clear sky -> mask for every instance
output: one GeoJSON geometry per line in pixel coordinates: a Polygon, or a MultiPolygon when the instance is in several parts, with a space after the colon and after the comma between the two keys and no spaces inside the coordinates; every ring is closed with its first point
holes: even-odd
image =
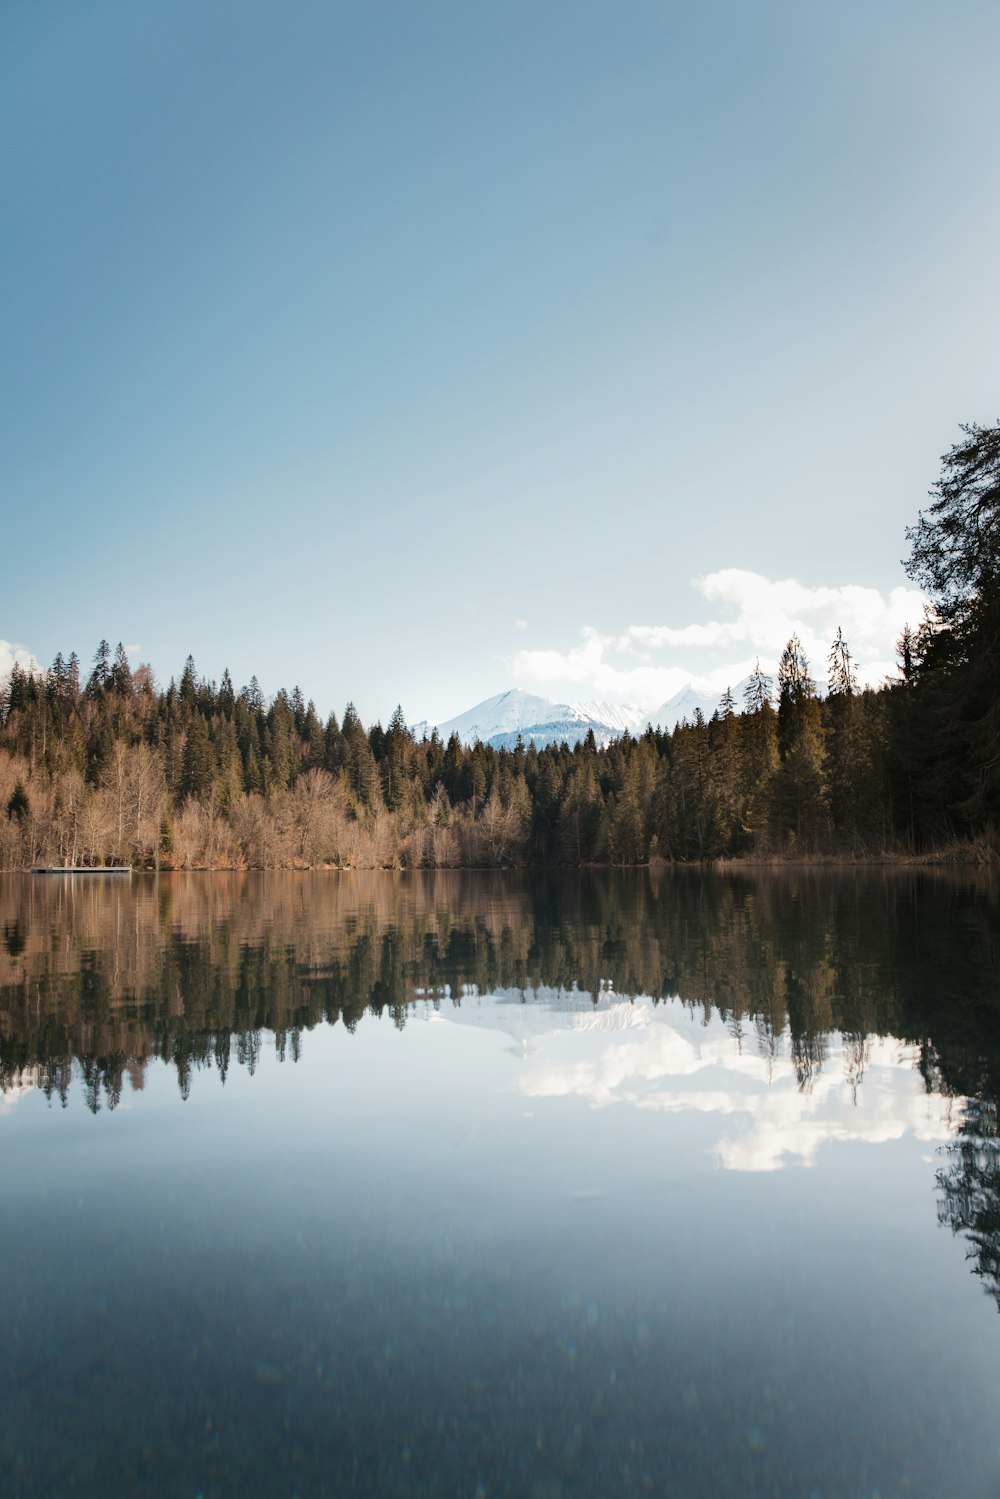
{"type": "Polygon", "coordinates": [[[1000,8],[994,0],[716,3],[311,3],[6,0],[0,11],[0,505],[0,636],[48,663],[59,649],[89,661],[100,637],[123,641],[166,682],[191,652],[202,675],[301,686],[324,713],[353,697],[364,717],[445,718],[502,687],[657,703],[686,675],[724,677],[756,654],[777,656],[789,620],[820,645],[836,616],[869,663],[890,659],[898,620],[919,609],[901,569],[905,535],[963,421],[997,421],[1000,336],[1000,8]]]}

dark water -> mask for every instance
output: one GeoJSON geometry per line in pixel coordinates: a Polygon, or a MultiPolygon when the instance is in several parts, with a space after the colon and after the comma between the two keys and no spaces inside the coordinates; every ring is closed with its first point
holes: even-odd
{"type": "Polygon", "coordinates": [[[139,876],[126,883],[4,876],[0,886],[0,1493],[21,1495],[580,1496],[992,1496],[1000,1495],[1000,895],[996,884],[926,874],[655,878],[644,873],[528,880],[455,876],[139,876]]]}

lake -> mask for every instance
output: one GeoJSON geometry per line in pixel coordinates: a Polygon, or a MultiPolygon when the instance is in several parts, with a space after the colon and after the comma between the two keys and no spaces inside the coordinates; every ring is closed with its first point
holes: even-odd
{"type": "Polygon", "coordinates": [[[1000,1491],[1000,890],[996,880],[929,871],[706,874],[641,871],[537,875],[413,874],[137,875],[130,881],[0,875],[0,1469],[3,1495],[333,1496],[600,1496],[993,1499],[1000,1491]]]}

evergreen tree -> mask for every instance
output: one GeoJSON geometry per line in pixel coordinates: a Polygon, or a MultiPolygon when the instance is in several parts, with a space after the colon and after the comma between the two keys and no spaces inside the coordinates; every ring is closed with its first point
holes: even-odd
{"type": "Polygon", "coordinates": [[[560,810],[558,836],[559,857],[566,863],[581,865],[598,860],[602,853],[599,843],[602,822],[603,804],[593,762],[585,759],[570,772],[560,810]]]}
{"type": "Polygon", "coordinates": [[[891,839],[900,841],[910,854],[915,850],[917,839],[917,810],[916,781],[919,759],[919,721],[915,708],[915,695],[917,683],[915,635],[908,624],[897,642],[899,680],[888,686],[886,712],[887,716],[886,785],[889,801],[887,812],[891,839]]]}
{"type": "Polygon", "coordinates": [[[293,711],[286,693],[282,690],[278,692],[268,714],[267,725],[268,736],[265,753],[269,762],[269,770],[266,777],[268,791],[288,789],[297,770],[297,756],[295,752],[295,727],[293,711]]]}
{"type": "Polygon", "coordinates": [[[190,796],[200,801],[205,799],[211,791],[215,769],[215,762],[207,722],[199,715],[195,715],[190,722],[184,747],[180,789],[182,796],[190,796]]]}
{"type": "Polygon", "coordinates": [[[441,775],[442,781],[452,806],[459,805],[467,799],[472,789],[466,771],[466,763],[462,745],[457,733],[453,732],[450,736],[445,750],[441,775]]]}
{"type": "Polygon", "coordinates": [[[824,747],[821,714],[814,683],[799,638],[793,635],[784,649],[779,664],[778,748],[781,764],[774,783],[772,814],[779,844],[794,843],[799,847],[814,848],[825,830],[824,747]]]}
{"type": "Polygon", "coordinates": [[[906,535],[912,546],[905,570],[931,595],[935,613],[925,632],[920,670],[921,709],[933,726],[936,760],[949,767],[950,805],[966,827],[982,827],[1000,818],[1000,425],[987,429],[974,425],[962,426],[963,439],[942,457],[943,473],[932,490],[932,503],[906,535]]]}
{"type": "Polygon", "coordinates": [[[101,713],[92,720],[87,739],[86,754],[86,777],[89,784],[95,786],[99,784],[103,773],[110,760],[114,744],[114,736],[110,717],[101,713]]]}
{"type": "Polygon", "coordinates": [[[381,723],[377,720],[371,727],[368,734],[368,743],[376,763],[380,766],[384,754],[385,738],[385,732],[382,728],[381,723]]]}
{"type": "Polygon", "coordinates": [[[110,674],[111,648],[107,640],[102,638],[95,654],[92,672],[87,684],[87,694],[91,697],[99,696],[107,687],[110,674]]]}
{"type": "Polygon", "coordinates": [[[305,741],[305,755],[303,763],[303,769],[323,769],[326,764],[326,740],[313,703],[310,699],[305,714],[302,737],[305,741]]]}
{"type": "Polygon", "coordinates": [[[8,819],[20,821],[27,817],[30,810],[30,800],[26,789],[22,780],[18,779],[15,784],[11,795],[6,805],[6,815],[8,819]]]}
{"type": "MultiPolygon", "coordinates": [[[[531,837],[535,858],[541,863],[551,859],[557,849],[561,797],[563,786],[556,755],[551,747],[547,747],[538,754],[538,770],[533,793],[533,809],[531,837]]],[[[477,744],[476,751],[482,747],[477,744]]]]}
{"type": "Polygon", "coordinates": [[[388,731],[385,736],[380,766],[383,794],[386,804],[390,810],[396,810],[403,804],[406,781],[406,752],[412,741],[401,706],[397,705],[390,720],[388,731]]]}
{"type": "Polygon", "coordinates": [[[225,717],[232,717],[235,709],[235,694],[229,670],[225,668],[223,672],[219,688],[218,699],[219,710],[225,717]]]}
{"type": "Polygon", "coordinates": [[[197,698],[198,680],[193,657],[189,654],[186,659],[180,682],[179,691],[180,702],[189,712],[193,712],[197,706],[197,698]]]}
{"type": "Polygon", "coordinates": [[[766,705],[771,705],[773,686],[771,678],[762,671],[759,656],[755,660],[754,670],[744,692],[744,708],[747,713],[760,713],[766,705]]]}
{"type": "Polygon", "coordinates": [[[810,674],[808,663],[797,635],[793,635],[787,643],[780,658],[778,672],[778,709],[779,751],[783,760],[795,740],[807,704],[816,699],[815,683],[810,674]]]}
{"type": "Polygon", "coordinates": [[[132,674],[123,643],[118,642],[108,677],[108,687],[120,696],[127,696],[131,694],[132,688],[132,674]]]}
{"type": "Polygon", "coordinates": [[[342,769],[344,762],[344,750],[342,733],[335,713],[331,712],[327,721],[324,734],[325,744],[325,768],[334,774],[342,769]]]}
{"type": "Polygon", "coordinates": [[[228,814],[239,800],[243,790],[243,763],[236,737],[235,727],[231,718],[220,717],[215,720],[210,732],[216,768],[215,773],[219,788],[219,804],[222,811],[228,814]]]}
{"type": "Polygon", "coordinates": [[[771,703],[769,687],[767,692],[755,693],[753,698],[747,695],[747,702],[756,701],[760,706],[743,711],[741,726],[741,820],[748,842],[759,852],[765,852],[769,844],[768,830],[772,823],[772,801],[773,783],[779,764],[777,716],[771,703]]]}
{"type": "Polygon", "coordinates": [[[66,695],[67,683],[67,669],[61,650],[54,659],[47,677],[47,686],[50,699],[60,700],[66,695]]]}
{"type": "Polygon", "coordinates": [[[370,806],[375,796],[378,783],[378,770],[366,733],[352,701],[345,708],[341,732],[344,752],[344,768],[350,792],[361,807],[370,806]]]}
{"type": "Polygon", "coordinates": [[[293,717],[295,729],[300,736],[304,736],[306,709],[302,692],[300,686],[294,685],[290,700],[290,705],[293,717]]]}
{"type": "Polygon", "coordinates": [[[861,711],[857,696],[857,678],[850,652],[839,626],[828,657],[828,692],[826,711],[828,725],[826,769],[832,825],[842,842],[855,851],[859,851],[867,807],[861,806],[867,787],[869,769],[861,733],[861,711]]]}
{"type": "Polygon", "coordinates": [[[716,855],[730,854],[742,848],[745,840],[745,825],[742,786],[742,744],[741,725],[735,711],[735,702],[731,690],[727,687],[716,714],[709,725],[710,771],[713,834],[709,851],[716,855]]]}

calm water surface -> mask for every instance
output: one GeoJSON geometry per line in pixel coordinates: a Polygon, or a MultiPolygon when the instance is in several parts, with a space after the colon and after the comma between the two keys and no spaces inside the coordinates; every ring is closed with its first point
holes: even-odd
{"type": "Polygon", "coordinates": [[[0,878],[0,1486],[4,1495],[334,1496],[796,1496],[813,1499],[1000,1494],[1000,894],[995,883],[927,874],[658,877],[641,872],[530,880],[483,876],[137,876],[130,882],[0,878]]]}

